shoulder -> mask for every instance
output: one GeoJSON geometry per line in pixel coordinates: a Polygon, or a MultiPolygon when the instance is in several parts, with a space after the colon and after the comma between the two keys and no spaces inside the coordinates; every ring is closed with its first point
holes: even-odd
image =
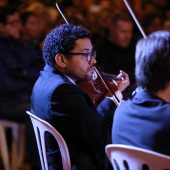
{"type": "Polygon", "coordinates": [[[40,76],[37,81],[35,85],[37,88],[37,89],[41,90],[40,89],[45,91],[45,90],[53,94],[54,93],[65,93],[79,91],[79,92],[83,92],[83,90],[73,83],[65,76],[61,73],[56,71],[48,71],[44,70],[40,72],[40,76]]]}
{"type": "Polygon", "coordinates": [[[137,113],[138,108],[134,105],[133,104],[131,100],[129,98],[127,101],[124,101],[116,108],[114,116],[115,121],[116,119],[121,120],[125,119],[135,112],[135,109],[137,113]]]}

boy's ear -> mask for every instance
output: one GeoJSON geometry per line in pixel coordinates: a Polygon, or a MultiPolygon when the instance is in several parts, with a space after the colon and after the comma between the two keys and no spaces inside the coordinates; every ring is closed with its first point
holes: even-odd
{"type": "Polygon", "coordinates": [[[59,55],[58,53],[55,57],[56,64],[61,67],[64,68],[66,64],[65,63],[65,59],[64,55],[59,53],[59,55]]]}

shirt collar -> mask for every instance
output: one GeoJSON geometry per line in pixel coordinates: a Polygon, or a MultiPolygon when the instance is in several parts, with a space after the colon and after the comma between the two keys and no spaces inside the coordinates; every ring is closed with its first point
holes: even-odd
{"type": "Polygon", "coordinates": [[[65,75],[70,81],[71,82],[76,85],[76,84],[72,78],[66,75],[65,75]]]}

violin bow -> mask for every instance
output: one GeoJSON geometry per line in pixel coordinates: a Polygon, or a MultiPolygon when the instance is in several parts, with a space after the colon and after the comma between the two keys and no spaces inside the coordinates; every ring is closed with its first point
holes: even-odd
{"type": "Polygon", "coordinates": [[[139,23],[135,15],[128,2],[126,1],[128,0],[123,0],[125,4],[131,15],[136,23],[138,27],[141,32],[141,33],[145,39],[147,37],[143,29],[139,23]]]}
{"type": "Polygon", "coordinates": [[[57,3],[56,2],[56,6],[58,10],[62,16],[66,23],[67,25],[68,23],[68,21],[67,20],[60,9],[57,3]]]}
{"type": "MultiPolygon", "coordinates": [[[[116,99],[113,99],[117,107],[119,105],[120,101],[116,95],[116,94],[112,92],[112,91],[109,87],[104,80],[102,76],[99,72],[97,68],[95,66],[95,70],[101,79],[106,88],[115,98],[116,99]]],[[[56,6],[58,10],[65,21],[67,25],[68,23],[68,22],[64,15],[60,9],[57,3],[56,2],[56,6]]]]}

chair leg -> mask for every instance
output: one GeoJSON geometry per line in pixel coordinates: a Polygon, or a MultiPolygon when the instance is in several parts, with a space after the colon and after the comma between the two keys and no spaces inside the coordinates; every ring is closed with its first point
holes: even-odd
{"type": "Polygon", "coordinates": [[[18,148],[18,165],[19,167],[23,164],[25,156],[25,125],[24,124],[20,124],[19,127],[18,131],[19,135],[18,142],[17,140],[18,148]]]}
{"type": "Polygon", "coordinates": [[[2,158],[4,167],[5,170],[10,170],[10,165],[9,156],[7,144],[5,130],[1,124],[0,127],[0,135],[1,133],[0,142],[0,149],[2,154],[2,158]]]}
{"type": "Polygon", "coordinates": [[[12,157],[11,161],[12,159],[11,165],[12,163],[12,170],[17,170],[22,164],[24,159],[25,149],[25,126],[22,124],[15,124],[15,126],[13,126],[12,133],[12,139],[13,137],[12,146],[12,157]]]}
{"type": "MultiPolygon", "coordinates": [[[[11,128],[12,132],[12,144],[11,161],[11,170],[17,170],[22,164],[24,159],[25,153],[25,125],[23,124],[19,124],[15,122],[4,120],[0,120],[1,129],[4,130],[4,137],[5,135],[5,128],[11,128]]],[[[8,156],[8,162],[10,162],[9,159],[9,153],[8,156]]],[[[4,158],[5,157],[6,158],[5,161],[7,159],[5,154],[4,158]]],[[[0,142],[2,140],[4,140],[0,138],[0,142]]],[[[7,145],[6,141],[5,141],[6,145],[7,145]]],[[[6,138],[3,139],[7,140],[6,139],[6,138]]],[[[9,169],[4,169],[7,170],[9,169]]],[[[8,151],[7,152],[8,154],[8,151]]]]}
{"type": "Polygon", "coordinates": [[[12,129],[12,143],[11,158],[11,166],[12,170],[17,170],[18,166],[17,161],[18,154],[17,156],[17,141],[19,137],[18,130],[18,125],[17,124],[13,124],[12,129]]]}

